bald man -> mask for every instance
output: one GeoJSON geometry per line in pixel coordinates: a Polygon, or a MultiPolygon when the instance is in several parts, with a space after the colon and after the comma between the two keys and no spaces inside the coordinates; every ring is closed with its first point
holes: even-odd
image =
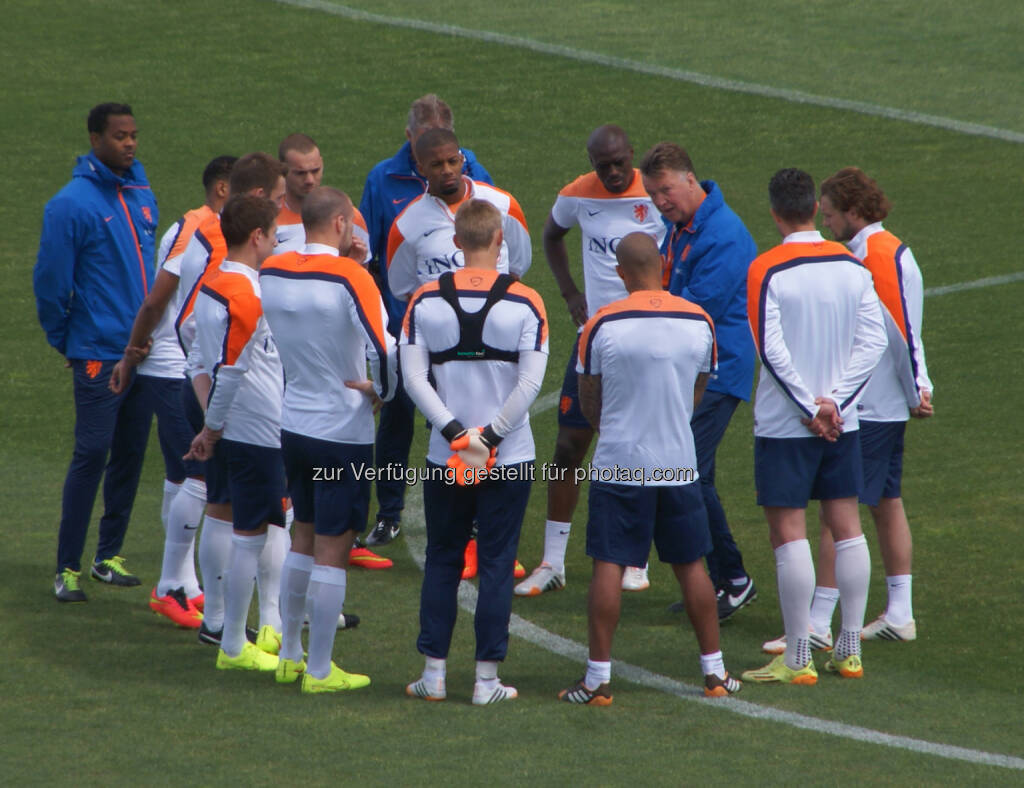
{"type": "MultiPolygon", "coordinates": [[[[616,270],[615,250],[624,236],[637,231],[649,234],[660,245],[668,229],[644,188],[640,171],[633,168],[633,149],[625,131],[617,125],[601,125],[590,134],[586,148],[592,171],[578,177],[559,192],[543,230],[543,250],[574,324],[579,328],[602,307],[628,295],[616,270]],[[580,228],[584,293],[579,289],[572,275],[565,237],[574,225],[580,228]]],[[[576,373],[577,341],[567,362],[560,399],[556,445],[551,465],[556,470],[549,475],[543,559],[530,576],[515,587],[518,596],[534,596],[563,588],[566,582],[565,558],[573,514],[579,498],[579,483],[574,476],[591,445],[595,433],[580,409],[576,373]]],[[[629,568],[624,575],[623,589],[639,591],[649,587],[646,568],[629,568]]]]}
{"type": "Polygon", "coordinates": [[[620,612],[623,569],[644,564],[653,542],[661,561],[671,564],[682,591],[685,607],[698,641],[706,696],[723,697],[739,691],[742,684],[727,673],[721,652],[715,591],[702,563],[711,546],[707,515],[697,480],[696,452],[689,420],[717,363],[713,321],[699,306],[661,290],[661,259],[657,243],[646,233],[630,233],[616,246],[617,270],[629,295],[602,308],[585,324],[580,339],[577,365],[581,408],[599,437],[591,465],[583,475],[590,478],[587,553],[593,560],[593,574],[588,598],[589,654],[585,676],[558,695],[565,702],[592,705],[610,705],[611,645],[620,612]]]}

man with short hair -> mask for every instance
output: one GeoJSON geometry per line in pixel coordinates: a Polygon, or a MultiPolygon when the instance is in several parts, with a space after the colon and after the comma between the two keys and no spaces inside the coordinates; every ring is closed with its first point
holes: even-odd
{"type": "MultiPolygon", "coordinates": [[[[427,94],[415,100],[409,109],[405,131],[406,141],[392,157],[376,164],[366,178],[359,209],[366,222],[372,259],[371,267],[389,312],[389,331],[397,338],[400,334],[406,303],[393,297],[388,286],[386,269],[388,236],[393,222],[409,203],[423,193],[427,185],[425,177],[419,170],[413,153],[414,145],[422,133],[431,128],[454,129],[453,114],[449,105],[434,94],[427,94]]],[[[395,398],[382,407],[376,438],[376,461],[379,469],[396,471],[379,477],[376,486],[378,508],[374,526],[367,538],[369,545],[386,545],[399,535],[406,486],[403,479],[413,435],[414,407],[405,392],[400,376],[395,398]]],[[[464,174],[474,181],[492,184],[491,177],[470,149],[462,149],[464,174]]]]}
{"type": "Polygon", "coordinates": [[[623,571],[645,562],[654,541],[661,561],[672,565],[698,642],[706,697],[724,697],[739,691],[742,685],[727,673],[719,644],[719,628],[714,589],[702,562],[711,545],[704,503],[695,479],[696,454],[688,419],[716,364],[715,329],[706,312],[694,304],[661,290],[661,260],[657,243],[648,233],[634,232],[623,237],[616,247],[617,269],[630,295],[600,308],[585,326],[579,342],[577,365],[581,408],[599,436],[592,463],[586,552],[594,561],[588,601],[589,655],[585,676],[558,694],[563,701],[585,705],[610,706],[611,646],[620,613],[623,571]]]}
{"type": "Polygon", "coordinates": [[[99,482],[104,478],[104,513],[99,526],[99,540],[90,573],[95,580],[116,586],[139,586],[140,580],[126,569],[121,552],[136,493],[153,412],[143,391],[130,383],[117,395],[106,387],[113,369],[128,342],[132,319],[152,285],[155,233],[158,221],[157,204],[136,153],[138,129],[131,109],[127,104],[107,103],[92,107],[87,120],[91,152],[78,158],[71,181],[46,204],[33,280],[38,317],[50,343],[65,359],[72,370],[76,418],[74,450],[64,485],[54,588],[58,602],[83,602],[87,599],[79,584],[82,554],[99,482]]]}
{"type": "MultiPolygon", "coordinates": [[[[640,171],[633,168],[633,149],[623,128],[609,124],[596,128],[588,138],[586,149],[593,171],[581,176],[560,190],[543,230],[544,253],[575,325],[580,327],[601,308],[628,295],[617,272],[616,247],[625,235],[635,231],[647,232],[660,244],[667,228],[644,189],[640,171]],[[580,228],[582,247],[581,258],[585,293],[580,291],[570,271],[569,257],[564,238],[574,225],[580,228]]],[[[576,368],[579,334],[565,370],[559,405],[558,432],[549,480],[543,559],[531,575],[515,587],[516,595],[533,596],[565,587],[565,558],[573,514],[579,497],[579,483],[574,472],[579,468],[592,441],[595,432],[580,410],[576,368]]],[[[622,574],[624,590],[641,590],[649,585],[640,568],[630,567],[622,574]]]]}
{"type": "MultiPolygon", "coordinates": [[[[698,181],[690,156],[682,147],[670,142],[662,142],[649,149],[640,164],[644,185],[661,214],[674,226],[662,246],[665,266],[663,283],[668,291],[702,307],[714,322],[719,353],[718,372],[712,377],[692,419],[701,492],[707,509],[713,548],[707,559],[709,571],[717,592],[719,618],[724,621],[757,597],[756,587],[746,571],[715,486],[716,450],[740,401],[749,401],[753,381],[754,353],[748,331],[744,285],[748,268],[756,253],[756,245],[740,218],[726,205],[720,188],[713,180],[698,181]]],[[[677,603],[671,609],[681,611],[683,606],[677,603]]]]}
{"type": "Polygon", "coordinates": [[[210,370],[211,388],[202,431],[194,439],[187,457],[208,461],[215,453],[222,454],[226,477],[212,475],[207,479],[210,499],[231,501],[233,535],[225,574],[223,630],[216,663],[218,669],[276,670],[279,658],[247,640],[245,626],[260,558],[266,545],[269,522],[284,528],[282,499],[286,492],[280,446],[280,427],[283,378],[280,359],[262,311],[257,271],[276,246],[274,226],[278,205],[265,197],[241,194],[230,198],[222,211],[220,226],[226,249],[225,260],[203,278],[194,306],[196,343],[203,370],[210,370]]]}
{"type": "MultiPolygon", "coordinates": [[[[932,383],[928,375],[921,335],[923,312],[923,279],[911,250],[881,225],[891,206],[882,188],[859,168],[846,167],[821,183],[821,219],[836,241],[844,242],[869,271],[883,308],[889,346],[867,384],[857,407],[865,486],[858,500],[869,507],[874,520],[886,575],[887,605],[883,613],[863,629],[862,640],[908,641],[916,639],[916,625],[913,615],[911,585],[912,538],[901,495],[904,436],[907,419],[932,417],[932,383]]],[[[823,527],[819,543],[818,580],[811,606],[811,638],[831,643],[831,621],[839,594],[835,581],[835,549],[829,530],[823,527]]]]}
{"type": "Polygon", "coordinates": [[[842,601],[842,629],[824,669],[852,679],[864,676],[859,644],[871,573],[868,547],[861,530],[857,502],[863,484],[857,402],[887,343],[881,309],[868,271],[840,244],[823,240],[813,221],[818,208],[813,180],[803,171],[785,168],[776,173],[769,184],[771,214],[784,241],[761,255],[751,265],[747,283],[749,324],[762,364],[754,408],[755,476],[758,504],[764,507],[777,568],[779,596],[786,636],[785,651],[762,668],[743,673],[744,680],[809,685],[818,682],[809,639],[810,608],[815,584],[815,572],[806,535],[805,511],[809,498],[820,499],[822,518],[836,542],[835,574],[842,601]]]}
{"type": "Polygon", "coordinates": [[[366,471],[373,467],[374,406],[394,395],[397,355],[393,338],[386,332],[387,313],[372,277],[349,255],[339,257],[339,252],[362,248],[352,243],[354,209],[348,196],[334,188],[316,187],[305,197],[302,209],[305,243],[303,251],[275,255],[263,263],[259,276],[265,317],[278,347],[287,381],[282,410],[281,442],[290,495],[295,509],[291,547],[282,569],[282,643],[276,681],[287,684],[301,679],[302,692],[311,693],[356,689],[369,684],[369,677],[346,672],[331,661],[334,637],[346,596],[348,557],[357,535],[366,527],[371,486],[366,471]],[[304,660],[301,633],[308,598],[310,610],[309,659],[304,660]],[[372,382],[365,379],[367,358],[372,365],[372,382]]]}
{"type": "Polygon", "coordinates": [[[233,156],[219,156],[210,161],[204,169],[202,179],[206,199],[204,205],[189,211],[166,231],[159,244],[157,275],[136,316],[124,355],[111,372],[110,389],[116,394],[123,392],[132,379],[132,370],[137,370],[135,385],[146,389],[157,415],[158,431],[166,472],[161,518],[165,532],[164,552],[160,578],[150,595],[149,607],[183,628],[201,627],[205,599],[195,573],[194,542],[205,504],[205,470],[200,462],[182,460],[194,435],[184,412],[181,389],[184,384],[185,358],[174,330],[175,300],[179,276],[164,266],[180,238],[189,239],[203,221],[218,214],[227,198],[230,170],[237,158],[233,156]],[[145,347],[151,340],[152,344],[144,360],[139,364],[135,348],[145,347]]]}
{"type": "Polygon", "coordinates": [[[476,524],[480,581],[475,615],[476,673],[472,704],[484,705],[517,698],[517,689],[502,684],[496,672],[507,652],[515,554],[532,479],[535,453],[528,412],[542,384],[548,354],[547,319],[539,294],[498,270],[505,216],[490,201],[468,198],[454,216],[454,241],[463,254],[464,264],[421,286],[411,299],[403,328],[400,359],[409,395],[432,424],[423,492],[427,539],[417,648],[426,657],[423,675],[405,688],[408,695],[436,701],[446,698],[446,662],[456,618],[458,590],[466,547],[476,524]]]}

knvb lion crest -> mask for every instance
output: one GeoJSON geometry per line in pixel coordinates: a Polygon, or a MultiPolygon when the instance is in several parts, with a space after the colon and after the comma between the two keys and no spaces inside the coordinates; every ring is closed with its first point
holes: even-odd
{"type": "Polygon", "coordinates": [[[143,215],[145,219],[149,224],[153,222],[152,214],[151,210],[149,206],[142,206],[141,210],[143,215]]]}
{"type": "Polygon", "coordinates": [[[649,206],[642,203],[636,203],[633,208],[633,213],[635,220],[639,223],[643,223],[646,219],[649,213],[649,206]]]}

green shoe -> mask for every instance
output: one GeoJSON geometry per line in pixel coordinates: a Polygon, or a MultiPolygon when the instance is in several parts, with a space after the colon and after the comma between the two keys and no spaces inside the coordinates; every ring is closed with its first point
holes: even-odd
{"type": "Polygon", "coordinates": [[[365,675],[348,673],[332,662],[330,674],[325,679],[318,679],[314,677],[307,671],[303,674],[301,689],[303,694],[313,694],[357,689],[367,686],[371,683],[370,678],[365,675]]]}
{"type": "Polygon", "coordinates": [[[238,656],[230,657],[222,649],[218,650],[216,666],[220,670],[251,670],[265,672],[276,671],[279,661],[277,656],[265,653],[254,645],[246,642],[238,656]]]}
{"type": "Polygon", "coordinates": [[[63,602],[83,602],[87,601],[87,596],[80,588],[79,584],[80,572],[66,568],[56,575],[54,586],[55,595],[58,601],[63,602]]]}
{"type": "Polygon", "coordinates": [[[278,655],[280,650],[282,641],[282,635],[273,629],[272,625],[264,625],[259,630],[256,641],[257,648],[270,655],[278,655]]]}
{"type": "Polygon", "coordinates": [[[306,662],[280,658],[277,667],[275,677],[277,683],[284,684],[293,683],[302,678],[306,671],[306,662]]]}
{"type": "Polygon", "coordinates": [[[741,676],[744,681],[763,683],[781,683],[803,685],[813,685],[817,683],[818,675],[812,659],[807,665],[798,670],[792,669],[785,664],[785,654],[779,654],[771,662],[759,669],[745,671],[741,676]]]}
{"type": "Polygon", "coordinates": [[[845,678],[862,678],[864,674],[862,662],[860,656],[856,654],[852,654],[842,660],[838,660],[835,656],[830,657],[825,663],[824,668],[827,672],[836,673],[845,678]]]}
{"type": "Polygon", "coordinates": [[[141,582],[138,577],[128,572],[124,565],[125,558],[121,556],[116,556],[112,558],[94,562],[91,568],[91,577],[95,580],[116,586],[124,587],[139,586],[141,582]]]}

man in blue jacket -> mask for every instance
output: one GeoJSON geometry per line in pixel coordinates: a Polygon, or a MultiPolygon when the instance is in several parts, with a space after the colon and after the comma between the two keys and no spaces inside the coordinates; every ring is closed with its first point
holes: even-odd
{"type": "Polygon", "coordinates": [[[716,450],[739,402],[751,399],[755,356],[746,312],[746,280],[748,267],[757,254],[756,245],[741,219],[730,209],[715,181],[698,181],[686,150],[673,143],[662,142],[647,151],[640,166],[645,188],[672,230],[661,246],[666,268],[664,283],[670,293],[700,305],[713,320],[718,348],[718,365],[691,420],[697,455],[698,472],[712,538],[712,552],[707,556],[708,568],[717,592],[719,620],[724,620],[756,598],[756,588],[747,574],[714,485],[716,450]]]}
{"type": "MultiPolygon", "coordinates": [[[[394,156],[376,164],[367,176],[359,208],[367,224],[372,256],[371,266],[389,313],[389,332],[398,338],[407,303],[394,298],[388,286],[386,268],[388,235],[395,219],[411,201],[427,189],[427,180],[419,171],[413,156],[414,144],[424,132],[432,128],[453,129],[453,114],[449,105],[433,93],[413,101],[409,111],[405,133],[406,141],[394,156]]],[[[401,475],[406,467],[414,428],[414,405],[406,394],[400,378],[394,398],[382,407],[376,438],[376,465],[391,472],[377,482],[377,496],[379,508],[374,527],[366,540],[369,545],[387,544],[398,535],[404,502],[405,484],[401,475]]],[[[493,184],[490,175],[476,160],[472,150],[461,149],[464,159],[463,172],[473,180],[493,184]]]]}
{"type": "MultiPolygon", "coordinates": [[[[92,151],[78,158],[71,182],[49,201],[44,212],[39,252],[33,277],[38,316],[50,344],[65,357],[72,370],[76,416],[74,452],[64,485],[54,590],[59,602],[86,601],[78,582],[85,539],[100,479],[104,476],[104,509],[91,577],[114,586],[137,586],[140,581],[126,570],[120,553],[137,488],[152,417],[152,407],[140,389],[132,385],[116,396],[108,388],[111,371],[126,349],[133,320],[154,278],[154,239],[158,220],[157,205],[141,164],[135,160],[137,128],[130,106],[107,102],[91,109],[87,123],[92,151]]],[[[141,360],[149,348],[129,348],[141,360]]]]}

